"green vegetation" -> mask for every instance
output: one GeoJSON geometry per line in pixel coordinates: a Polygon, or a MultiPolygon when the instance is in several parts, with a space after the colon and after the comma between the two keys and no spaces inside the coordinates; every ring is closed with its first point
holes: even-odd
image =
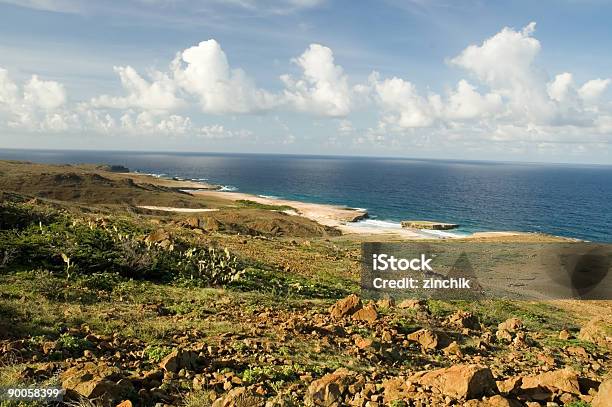
{"type": "Polygon", "coordinates": [[[236,202],[239,206],[243,208],[258,209],[278,211],[284,211],[291,210],[295,211],[295,208],[288,205],[277,205],[265,204],[257,202],[250,200],[237,200],[236,202]]]}

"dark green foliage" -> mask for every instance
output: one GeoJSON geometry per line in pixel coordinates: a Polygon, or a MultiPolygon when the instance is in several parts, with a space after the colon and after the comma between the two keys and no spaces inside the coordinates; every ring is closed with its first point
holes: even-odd
{"type": "MultiPolygon", "coordinates": [[[[238,277],[242,269],[237,259],[226,250],[203,247],[192,247],[187,241],[177,240],[172,244],[164,246],[144,241],[145,231],[122,219],[100,225],[91,220],[74,218],[64,213],[51,213],[42,220],[33,224],[40,217],[34,207],[24,204],[1,204],[0,217],[11,220],[10,229],[0,230],[0,270],[44,269],[57,273],[65,273],[68,278],[74,275],[92,275],[96,281],[110,273],[124,278],[145,279],[168,282],[173,280],[200,286],[218,286],[226,284],[238,277]],[[29,222],[27,216],[30,211],[33,215],[29,222]]],[[[110,286],[101,289],[108,290],[110,286]]]]}

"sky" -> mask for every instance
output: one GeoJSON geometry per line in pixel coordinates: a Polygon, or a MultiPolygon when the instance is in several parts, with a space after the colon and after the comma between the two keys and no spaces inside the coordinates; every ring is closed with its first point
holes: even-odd
{"type": "Polygon", "coordinates": [[[34,148],[357,155],[429,158],[612,164],[612,24],[612,2],[600,0],[512,1],[391,0],[371,1],[295,0],[96,0],[0,0],[0,148],[34,148]]]}

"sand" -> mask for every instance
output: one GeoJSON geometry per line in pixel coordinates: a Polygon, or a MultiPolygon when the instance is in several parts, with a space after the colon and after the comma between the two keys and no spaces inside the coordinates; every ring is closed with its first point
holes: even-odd
{"type": "MultiPolygon", "coordinates": [[[[465,238],[471,236],[463,236],[450,233],[433,233],[432,231],[415,229],[401,228],[399,224],[395,227],[391,225],[387,226],[376,225],[368,222],[355,222],[356,219],[363,218],[368,212],[364,210],[335,205],[311,203],[282,199],[268,198],[250,194],[236,192],[214,191],[189,191],[194,195],[212,198],[226,199],[231,201],[248,200],[267,205],[290,206],[296,210],[288,210],[283,212],[293,215],[306,217],[320,224],[337,228],[345,235],[364,236],[378,236],[405,240],[428,239],[465,238]]],[[[490,232],[500,236],[512,236],[518,234],[517,232],[490,232]]]]}
{"type": "Polygon", "coordinates": [[[202,209],[192,208],[167,207],[165,206],[139,206],[137,207],[150,210],[165,211],[169,212],[188,213],[194,213],[209,212],[216,211],[219,209],[200,208],[202,209]]]}

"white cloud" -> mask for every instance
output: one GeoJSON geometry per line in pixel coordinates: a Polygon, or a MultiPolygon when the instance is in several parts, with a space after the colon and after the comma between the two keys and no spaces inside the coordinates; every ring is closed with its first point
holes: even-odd
{"type": "Polygon", "coordinates": [[[115,72],[119,75],[123,89],[128,92],[127,96],[118,97],[114,97],[107,95],[103,95],[93,99],[91,104],[95,107],[104,107],[120,109],[135,108],[139,108],[147,110],[173,110],[181,106],[184,102],[175,95],[176,91],[175,83],[165,74],[158,72],[152,72],[152,81],[150,82],[141,77],[130,65],[125,67],[114,67],[115,72]]]}
{"type": "Polygon", "coordinates": [[[220,114],[227,113],[249,113],[269,109],[277,103],[276,98],[266,91],[256,88],[252,80],[240,69],[230,69],[226,55],[217,41],[212,39],[200,43],[181,52],[172,64],[173,77],[177,85],[185,91],[197,97],[203,112],[220,114]]]}
{"type": "Polygon", "coordinates": [[[54,81],[44,81],[39,79],[37,75],[33,75],[29,82],[24,85],[24,102],[28,105],[36,106],[46,110],[51,110],[56,109],[63,105],[66,101],[66,93],[63,85],[54,81]]]}
{"type": "Polygon", "coordinates": [[[433,106],[424,98],[419,95],[415,87],[412,83],[396,77],[380,81],[378,73],[374,73],[370,79],[373,85],[375,95],[385,115],[384,121],[396,124],[400,127],[405,128],[427,127],[433,125],[435,118],[435,112],[433,106]]]}
{"type": "Polygon", "coordinates": [[[612,80],[608,79],[594,79],[586,82],[578,91],[579,94],[582,99],[588,102],[596,102],[601,96],[610,84],[612,80]]]}
{"type": "Polygon", "coordinates": [[[556,75],[555,79],[547,85],[548,93],[551,99],[561,102],[565,101],[568,97],[572,90],[573,84],[573,77],[571,73],[566,72],[561,74],[556,75]]]}
{"type": "Polygon", "coordinates": [[[318,44],[311,44],[307,50],[299,57],[293,60],[303,71],[303,76],[297,80],[288,75],[282,75],[281,79],[286,87],[284,92],[286,101],[297,110],[334,117],[347,115],[351,109],[351,92],[348,82],[348,78],[341,67],[335,64],[332,49],[318,44]]]}
{"type": "Polygon", "coordinates": [[[470,84],[465,80],[460,80],[455,91],[450,94],[446,108],[446,117],[452,120],[457,119],[463,120],[468,119],[486,118],[500,111],[503,104],[501,96],[495,93],[490,93],[483,95],[477,92],[475,87],[470,84]]]}

